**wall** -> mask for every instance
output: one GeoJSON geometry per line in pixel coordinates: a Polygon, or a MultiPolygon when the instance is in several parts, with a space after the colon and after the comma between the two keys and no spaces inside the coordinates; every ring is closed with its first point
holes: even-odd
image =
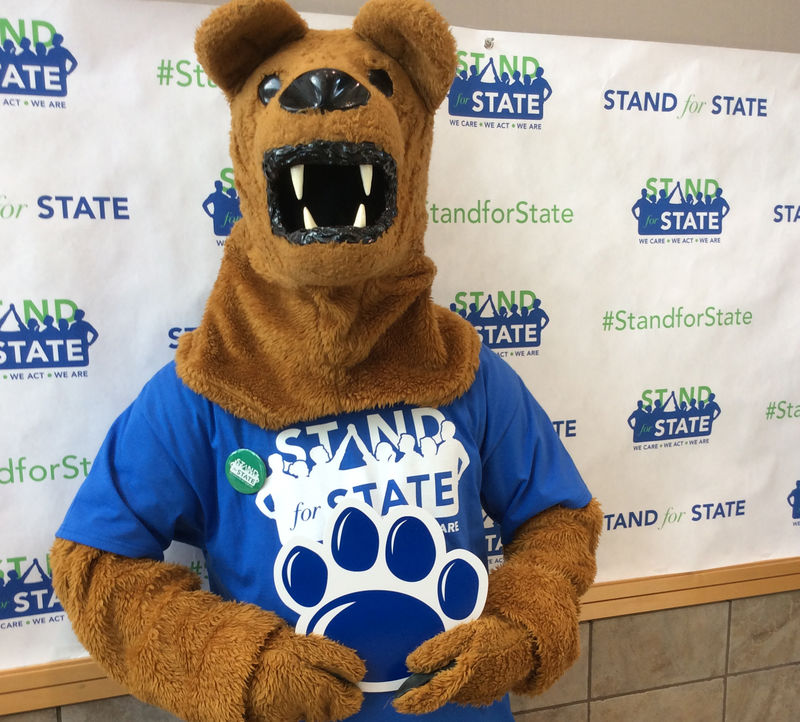
{"type": "MultiPolygon", "coordinates": [[[[673,0],[669,2],[643,2],[635,0],[575,0],[567,4],[557,0],[538,0],[534,3],[523,0],[431,0],[453,25],[475,28],[538,33],[642,40],[793,52],[800,52],[800,37],[797,32],[800,22],[800,5],[792,0],[763,0],[759,3],[743,0],[708,0],[704,3],[693,0],[673,0]]],[[[299,11],[354,15],[364,0],[294,0],[293,5],[299,11]]],[[[179,2],[198,2],[198,0],[175,0],[179,2]]],[[[222,4],[221,0],[210,4],[222,4]]]]}

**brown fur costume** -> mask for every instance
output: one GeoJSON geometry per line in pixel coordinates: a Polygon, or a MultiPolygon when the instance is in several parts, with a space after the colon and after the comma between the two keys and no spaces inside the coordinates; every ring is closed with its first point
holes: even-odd
{"type": "MultiPolygon", "coordinates": [[[[234,0],[213,12],[197,33],[197,54],[206,71],[229,98],[232,115],[231,151],[243,216],[228,239],[220,271],[198,330],[182,338],[177,355],[178,374],[188,386],[225,409],[266,429],[326,415],[400,403],[435,406],[449,403],[470,388],[478,365],[479,337],[467,322],[430,301],[434,266],[424,254],[425,200],[434,111],[445,96],[455,72],[455,43],[444,21],[422,0],[369,0],[349,31],[314,32],[281,0],[234,0]],[[368,144],[382,152],[375,156],[376,185],[387,207],[368,210],[360,232],[353,221],[321,224],[353,237],[311,238],[276,196],[287,171],[277,160],[269,177],[267,151],[290,147],[295,163],[320,142],[335,164],[345,163],[348,144],[368,144]],[[356,89],[345,108],[329,109],[299,92],[294,111],[286,110],[263,79],[275,76],[284,85],[318,68],[336,68],[369,90],[368,100],[356,89]],[[275,230],[276,212],[285,227],[275,230]]],[[[51,552],[55,587],[81,641],[110,674],[140,697],[190,721],[219,722],[238,720],[336,720],[356,713],[363,699],[357,686],[365,667],[352,650],[319,636],[299,636],[277,615],[250,605],[227,602],[200,590],[197,577],[182,567],[144,559],[130,559],[59,539],[51,552]]],[[[595,501],[582,510],[555,507],[523,524],[506,550],[507,563],[490,576],[488,601],[483,616],[426,642],[407,659],[411,671],[435,671],[455,659],[457,664],[395,702],[401,712],[424,713],[449,702],[486,705],[510,690],[535,694],[550,685],[577,656],[578,599],[594,579],[594,554],[602,517],[595,501]]]]}

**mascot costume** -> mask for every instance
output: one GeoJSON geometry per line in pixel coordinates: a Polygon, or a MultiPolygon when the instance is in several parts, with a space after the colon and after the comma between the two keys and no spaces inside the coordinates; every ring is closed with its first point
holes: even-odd
{"type": "Polygon", "coordinates": [[[140,698],[187,720],[206,722],[368,720],[512,720],[507,693],[536,694],[549,687],[578,656],[578,600],[592,582],[602,516],[547,417],[510,367],[484,346],[470,323],[430,300],[435,267],[424,251],[427,177],[435,109],[445,97],[456,72],[455,44],[446,22],[423,0],[369,0],[348,30],[314,31],[282,0],[233,0],[215,10],[199,29],[195,43],[199,61],[229,100],[232,117],[231,154],[243,213],[227,241],[220,270],[198,328],[181,338],[175,360],[156,374],[114,424],[58,532],[52,552],[54,585],[79,639],[109,674],[140,698]],[[196,546],[206,555],[210,592],[189,569],[163,561],[163,551],[174,539],[196,546]],[[501,525],[505,562],[488,574],[483,511],[501,525]]]}

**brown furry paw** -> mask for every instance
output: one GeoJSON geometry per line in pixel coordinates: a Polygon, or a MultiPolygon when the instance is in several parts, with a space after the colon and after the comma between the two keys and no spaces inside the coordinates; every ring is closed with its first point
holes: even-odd
{"type": "Polygon", "coordinates": [[[525,628],[500,616],[486,615],[477,620],[459,626],[435,637],[422,645],[407,658],[407,667],[413,672],[431,672],[445,667],[455,659],[455,665],[439,672],[428,683],[407,692],[395,700],[394,705],[399,712],[409,714],[421,714],[430,712],[449,702],[474,705],[487,705],[502,697],[515,685],[529,676],[536,663],[534,640],[525,628]]]}
{"type": "Polygon", "coordinates": [[[352,650],[318,635],[299,636],[287,628],[270,640],[255,670],[250,687],[247,722],[294,722],[301,719],[307,722],[331,722],[344,719],[359,711],[364,697],[357,685],[366,672],[364,664],[352,650]]]}

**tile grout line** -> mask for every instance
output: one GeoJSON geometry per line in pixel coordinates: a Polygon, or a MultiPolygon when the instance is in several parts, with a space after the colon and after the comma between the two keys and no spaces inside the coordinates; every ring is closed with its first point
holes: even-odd
{"type": "Polygon", "coordinates": [[[660,685],[639,689],[629,690],[621,693],[605,695],[592,698],[592,701],[606,701],[622,697],[661,691],[681,687],[704,683],[724,679],[724,673],[707,677],[660,685]]]}
{"type": "Polygon", "coordinates": [[[800,667],[800,660],[796,661],[786,662],[767,666],[744,670],[736,672],[731,672],[726,676],[736,678],[737,677],[764,672],[767,672],[790,667],[800,667]]]}
{"type": "Polygon", "coordinates": [[[731,635],[732,633],[732,606],[733,602],[728,600],[728,619],[726,644],[725,665],[723,681],[723,699],[722,722],[726,722],[727,716],[727,705],[728,683],[728,679],[730,672],[731,635]]]}
{"type": "Polygon", "coordinates": [[[592,688],[592,669],[594,621],[589,621],[589,640],[587,654],[587,682],[586,693],[587,715],[587,722],[591,722],[591,710],[592,688]]]}
{"type": "MultiPolygon", "coordinates": [[[[655,692],[709,682],[722,679],[724,686],[726,678],[732,678],[793,667],[800,667],[800,660],[798,661],[782,663],[728,674],[722,673],[708,677],[701,678],[637,689],[628,690],[620,693],[592,697],[590,701],[598,701],[603,702],[624,697],[655,692]]],[[[537,708],[530,711],[537,711],[541,709],[550,709],[561,705],[552,705],[547,707],[537,708]]]]}

